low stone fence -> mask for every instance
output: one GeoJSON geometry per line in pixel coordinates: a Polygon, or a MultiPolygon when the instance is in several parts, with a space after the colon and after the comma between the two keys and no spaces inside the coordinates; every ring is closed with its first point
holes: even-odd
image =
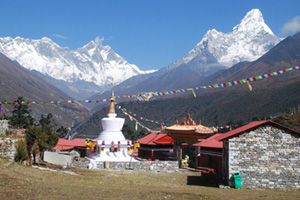
{"type": "Polygon", "coordinates": [[[71,164],[72,160],[72,155],[63,154],[56,152],[45,151],[44,154],[44,161],[46,161],[46,162],[58,165],[62,165],[66,166],[70,164],[71,164]]]}
{"type": "Polygon", "coordinates": [[[178,162],[176,161],[161,161],[157,160],[153,161],[142,160],[137,162],[108,162],[110,161],[102,162],[95,162],[97,166],[91,166],[91,161],[87,159],[83,161],[75,161],[71,164],[74,166],[85,168],[91,168],[102,169],[123,170],[127,170],[125,169],[131,170],[138,171],[142,171],[163,172],[177,172],[179,169],[178,162]]]}
{"type": "Polygon", "coordinates": [[[17,139],[8,138],[4,138],[0,137],[0,157],[5,158],[9,160],[14,160],[14,156],[16,151],[15,144],[17,140],[17,139]]]}

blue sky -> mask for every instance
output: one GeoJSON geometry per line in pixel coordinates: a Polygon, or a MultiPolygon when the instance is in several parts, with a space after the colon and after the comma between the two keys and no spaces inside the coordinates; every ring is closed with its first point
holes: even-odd
{"type": "Polygon", "coordinates": [[[43,37],[48,37],[62,47],[68,47],[73,50],[79,48],[98,37],[103,40],[103,45],[109,45],[116,52],[129,62],[135,64],[143,70],[154,69],[159,69],[181,58],[199,42],[208,30],[213,29],[224,32],[231,32],[233,27],[238,24],[248,11],[254,8],[260,9],[267,24],[277,36],[284,37],[300,31],[300,0],[233,0],[229,1],[221,0],[134,0],[74,0],[70,1],[64,0],[0,0],[0,37],[14,37],[18,36],[33,39],[39,39],[43,37]]]}

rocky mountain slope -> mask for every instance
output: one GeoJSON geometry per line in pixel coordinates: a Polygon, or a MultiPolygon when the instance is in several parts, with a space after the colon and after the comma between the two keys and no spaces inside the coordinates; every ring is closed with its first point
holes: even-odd
{"type": "MultiPolygon", "coordinates": [[[[46,102],[51,101],[68,100],[72,98],[67,95],[47,82],[36,76],[28,70],[24,68],[17,63],[12,61],[4,55],[0,53],[0,100],[2,103],[1,109],[3,113],[9,115],[11,110],[13,109],[13,106],[3,104],[3,102],[11,102],[15,101],[19,97],[23,97],[26,101],[46,102]]],[[[29,104],[29,107],[32,112],[32,114],[36,119],[40,118],[41,114],[46,115],[51,112],[57,124],[68,127],[72,125],[80,122],[89,117],[90,114],[88,110],[81,105],[73,103],[75,104],[29,104]]]]}

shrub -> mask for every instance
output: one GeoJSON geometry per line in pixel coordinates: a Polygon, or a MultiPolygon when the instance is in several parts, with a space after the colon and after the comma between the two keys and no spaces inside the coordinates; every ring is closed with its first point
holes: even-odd
{"type": "Polygon", "coordinates": [[[14,158],[15,162],[21,162],[21,163],[26,160],[28,160],[28,154],[26,142],[23,140],[19,140],[16,144],[16,152],[14,158]]]}

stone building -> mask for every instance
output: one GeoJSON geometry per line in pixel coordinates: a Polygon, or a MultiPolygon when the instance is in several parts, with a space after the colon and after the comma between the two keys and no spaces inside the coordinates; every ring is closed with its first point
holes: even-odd
{"type": "Polygon", "coordinates": [[[226,133],[218,137],[218,141],[223,141],[223,173],[228,183],[232,186],[234,182],[233,177],[233,173],[240,172],[242,180],[242,186],[252,188],[291,188],[300,189],[300,133],[298,132],[271,121],[257,121],[226,133]]]}

